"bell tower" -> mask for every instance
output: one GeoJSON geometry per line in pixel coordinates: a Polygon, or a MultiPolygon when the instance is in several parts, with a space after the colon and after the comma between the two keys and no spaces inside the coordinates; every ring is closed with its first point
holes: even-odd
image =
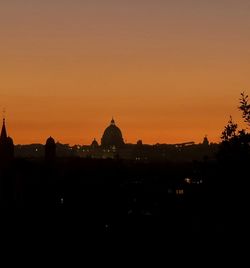
{"type": "Polygon", "coordinates": [[[14,157],[14,144],[12,138],[7,135],[6,123],[5,116],[3,117],[3,121],[2,128],[0,138],[0,162],[4,162],[12,160],[14,157]]]}

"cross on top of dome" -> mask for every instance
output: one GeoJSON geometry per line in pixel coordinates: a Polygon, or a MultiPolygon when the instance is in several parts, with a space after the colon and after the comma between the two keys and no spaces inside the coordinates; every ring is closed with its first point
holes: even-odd
{"type": "Polygon", "coordinates": [[[115,125],[115,121],[113,117],[112,116],[111,125],[115,125]]]}

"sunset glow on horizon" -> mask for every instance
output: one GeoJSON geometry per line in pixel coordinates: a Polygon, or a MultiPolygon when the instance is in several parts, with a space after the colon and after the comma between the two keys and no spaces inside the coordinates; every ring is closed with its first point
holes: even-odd
{"type": "Polygon", "coordinates": [[[140,1],[98,0],[85,1],[75,0],[33,0],[13,1],[3,0],[0,4],[0,110],[6,109],[6,121],[8,132],[16,144],[44,143],[49,136],[53,136],[58,142],[73,144],[90,144],[95,137],[99,142],[113,115],[117,125],[122,131],[125,142],[136,143],[139,139],[148,144],[162,143],[201,142],[206,134],[210,142],[218,142],[222,131],[230,116],[241,126],[242,120],[238,109],[240,92],[250,93],[250,0],[220,0],[216,1],[180,0],[173,1],[151,0],[140,1]]]}

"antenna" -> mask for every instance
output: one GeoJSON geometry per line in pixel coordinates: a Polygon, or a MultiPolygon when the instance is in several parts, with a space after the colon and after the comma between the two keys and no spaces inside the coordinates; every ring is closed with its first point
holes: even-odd
{"type": "Polygon", "coordinates": [[[3,119],[5,122],[6,109],[4,107],[2,113],[3,119]]]}

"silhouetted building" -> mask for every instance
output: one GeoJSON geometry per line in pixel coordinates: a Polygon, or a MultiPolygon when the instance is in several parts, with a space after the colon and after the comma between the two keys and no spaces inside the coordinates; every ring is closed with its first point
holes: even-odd
{"type": "Polygon", "coordinates": [[[98,142],[97,142],[95,138],[91,144],[91,147],[94,149],[98,148],[99,146],[98,142]]]}
{"type": "Polygon", "coordinates": [[[45,157],[46,161],[54,161],[56,157],[56,145],[55,140],[51,137],[49,137],[46,142],[45,149],[45,157]]]}
{"type": "Polygon", "coordinates": [[[14,157],[14,145],[13,141],[11,137],[8,137],[5,123],[5,119],[3,119],[3,123],[1,132],[0,141],[0,161],[3,162],[9,161],[13,159],[14,157]]]}
{"type": "Polygon", "coordinates": [[[209,146],[209,142],[207,136],[205,136],[203,140],[203,143],[201,143],[205,146],[209,146]]]}
{"type": "Polygon", "coordinates": [[[138,140],[137,142],[137,146],[143,146],[143,144],[142,140],[138,140]]]}
{"type": "Polygon", "coordinates": [[[110,125],[111,126],[108,126],[104,132],[104,133],[101,140],[101,145],[104,147],[112,147],[119,148],[123,146],[125,144],[123,139],[121,130],[117,127],[113,118],[112,119],[110,125]]]}

